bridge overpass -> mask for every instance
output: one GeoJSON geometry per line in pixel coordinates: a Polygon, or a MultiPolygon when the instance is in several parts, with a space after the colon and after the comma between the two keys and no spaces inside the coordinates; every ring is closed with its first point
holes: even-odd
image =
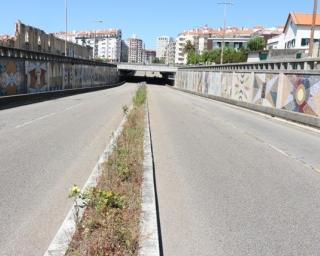
{"type": "Polygon", "coordinates": [[[167,65],[161,64],[150,64],[130,63],[119,63],[118,65],[117,63],[118,70],[123,71],[139,71],[150,72],[169,73],[175,73],[178,71],[178,67],[176,66],[167,65]]]}

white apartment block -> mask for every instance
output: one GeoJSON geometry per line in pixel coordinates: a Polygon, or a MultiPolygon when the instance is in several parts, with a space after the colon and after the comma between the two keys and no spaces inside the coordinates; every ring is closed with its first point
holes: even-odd
{"type": "Polygon", "coordinates": [[[187,62],[187,55],[184,50],[187,41],[189,41],[194,45],[197,52],[199,51],[199,36],[193,33],[182,33],[177,37],[175,47],[175,63],[178,64],[186,64],[187,62]]]}
{"type": "MultiPolygon", "coordinates": [[[[106,29],[102,30],[91,31],[73,32],[68,32],[68,40],[81,45],[87,45],[93,47],[94,51],[94,58],[99,58],[104,59],[110,62],[116,62],[120,61],[121,57],[121,43],[122,33],[120,29],[106,29]]],[[[56,36],[64,39],[66,34],[62,33],[55,33],[56,36]]]]}
{"type": "Polygon", "coordinates": [[[166,61],[166,57],[167,53],[166,53],[168,45],[172,42],[174,41],[174,39],[168,36],[161,36],[157,38],[156,43],[156,57],[163,61],[166,61]]]}
{"type": "Polygon", "coordinates": [[[170,65],[175,64],[175,56],[176,46],[176,42],[174,41],[170,41],[166,48],[165,55],[166,53],[165,60],[165,64],[170,65]]]}
{"type": "Polygon", "coordinates": [[[133,63],[142,63],[143,61],[144,44],[142,39],[137,38],[135,35],[130,38],[129,38],[127,43],[128,45],[128,62],[133,63]]]}
{"type": "Polygon", "coordinates": [[[188,30],[178,35],[176,39],[176,44],[175,63],[180,64],[187,64],[187,56],[184,52],[184,47],[189,39],[194,46],[197,54],[201,54],[205,51],[208,51],[214,49],[218,49],[222,47],[223,39],[224,38],[225,47],[233,48],[237,49],[246,47],[248,42],[252,37],[259,36],[266,38],[269,38],[275,35],[279,35],[283,28],[266,28],[259,26],[260,27],[246,28],[238,28],[230,27],[226,29],[224,37],[223,38],[223,29],[219,28],[209,28],[207,27],[188,30]]]}
{"type": "MultiPolygon", "coordinates": [[[[277,37],[272,38],[268,40],[267,48],[271,49],[304,49],[307,51],[309,47],[309,43],[311,34],[312,18],[313,15],[309,13],[290,13],[287,20],[285,27],[282,34],[277,37]]],[[[314,39],[315,42],[319,42],[320,38],[320,15],[317,15],[314,39]]]]}

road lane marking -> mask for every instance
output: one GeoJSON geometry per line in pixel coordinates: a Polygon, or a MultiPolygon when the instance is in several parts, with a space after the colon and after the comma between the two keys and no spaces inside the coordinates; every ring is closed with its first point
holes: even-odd
{"type": "Polygon", "coordinates": [[[16,126],[15,128],[18,129],[29,125],[33,123],[47,118],[53,116],[57,114],[58,113],[54,112],[40,117],[38,118],[36,118],[27,122],[25,122],[22,124],[16,126]]]}
{"type": "Polygon", "coordinates": [[[77,104],[76,104],[72,106],[66,108],[59,112],[55,112],[48,114],[45,115],[23,123],[19,125],[15,126],[15,129],[23,128],[24,127],[41,120],[46,119],[52,116],[56,115],[60,113],[64,113],[65,112],[73,109],[80,105],[84,104],[83,103],[79,103],[77,104]]]}
{"type": "Polygon", "coordinates": [[[281,154],[287,157],[289,157],[291,156],[284,151],[280,149],[275,146],[271,145],[273,144],[266,143],[268,146],[281,154]]]}

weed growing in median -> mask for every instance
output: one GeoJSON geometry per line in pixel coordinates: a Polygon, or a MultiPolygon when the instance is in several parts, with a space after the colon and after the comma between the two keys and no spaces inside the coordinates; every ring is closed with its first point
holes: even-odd
{"type": "Polygon", "coordinates": [[[146,101],[146,85],[141,85],[133,98],[134,107],[131,112],[124,106],[123,111],[127,118],[123,131],[112,154],[103,166],[103,172],[101,177],[99,178],[97,187],[86,192],[82,193],[75,187],[71,187],[70,194],[74,199],[81,198],[86,208],[82,219],[78,226],[75,234],[67,252],[66,256],[81,255],[138,255],[139,243],[139,228],[141,208],[141,188],[143,173],[143,149],[144,127],[144,104],[146,101]]]}

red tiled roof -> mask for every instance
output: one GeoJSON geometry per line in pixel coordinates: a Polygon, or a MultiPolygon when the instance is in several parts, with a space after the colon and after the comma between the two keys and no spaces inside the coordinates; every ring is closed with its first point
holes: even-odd
{"type": "MultiPolygon", "coordinates": [[[[304,13],[292,12],[290,13],[289,13],[285,27],[284,26],[284,31],[285,31],[288,25],[290,19],[297,25],[306,26],[310,26],[312,25],[313,15],[312,13],[304,13]]],[[[318,13],[316,17],[316,21],[315,25],[317,26],[320,26],[320,16],[318,13]]]]}

